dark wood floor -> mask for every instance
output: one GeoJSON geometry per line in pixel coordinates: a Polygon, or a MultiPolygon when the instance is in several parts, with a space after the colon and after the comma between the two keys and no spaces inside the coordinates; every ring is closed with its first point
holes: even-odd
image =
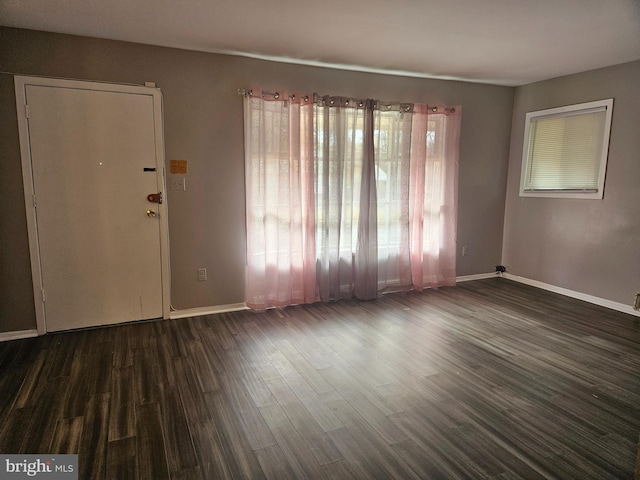
{"type": "Polygon", "coordinates": [[[498,278],[418,293],[391,294],[370,302],[345,301],[257,313],[245,312],[73,332],[0,344],[0,453],[79,453],[80,479],[222,479],[226,478],[323,479],[456,479],[634,479],[640,429],[640,319],[498,278]]]}

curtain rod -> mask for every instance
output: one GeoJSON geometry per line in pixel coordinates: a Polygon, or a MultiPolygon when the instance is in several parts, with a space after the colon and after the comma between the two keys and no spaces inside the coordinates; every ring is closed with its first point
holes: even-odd
{"type": "MultiPolygon", "coordinates": [[[[413,103],[381,102],[383,101],[375,100],[375,108],[384,108],[389,110],[395,106],[400,110],[407,112],[413,111],[413,103]]],[[[344,106],[349,106],[349,101],[346,97],[328,96],[323,96],[314,93],[314,102],[322,103],[322,105],[326,105],[325,97],[328,101],[329,105],[334,105],[336,98],[345,100],[344,101],[337,104],[344,103],[344,106]]],[[[238,89],[238,94],[246,98],[253,97],[253,89],[238,89]]],[[[281,96],[279,92],[274,92],[262,91],[262,96],[268,96],[278,100],[281,96]]],[[[454,113],[456,109],[453,107],[442,107],[445,112],[454,113]]],[[[439,106],[427,107],[428,109],[435,113],[439,110],[439,106]]],[[[364,105],[364,101],[355,99],[358,107],[362,107],[364,105]]],[[[307,96],[303,97],[304,102],[309,101],[309,97],[307,96]]],[[[295,95],[289,95],[289,99],[295,99],[295,95]]]]}
{"type": "MultiPolygon", "coordinates": [[[[254,94],[252,89],[243,89],[238,89],[238,94],[245,97],[253,97],[254,94]]],[[[267,97],[272,97],[277,100],[282,95],[278,92],[274,92],[262,91],[262,97],[269,96],[267,97]]],[[[292,94],[287,97],[292,100],[295,100],[296,97],[295,94],[292,94]]],[[[309,96],[305,95],[302,99],[306,102],[310,101],[309,100],[309,96]]]]}

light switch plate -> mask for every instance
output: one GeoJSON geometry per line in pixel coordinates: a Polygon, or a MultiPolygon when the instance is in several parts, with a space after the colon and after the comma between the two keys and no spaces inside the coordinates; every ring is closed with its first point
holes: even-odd
{"type": "Polygon", "coordinates": [[[171,189],[174,191],[186,191],[186,180],[184,176],[173,175],[171,178],[171,189]]]}

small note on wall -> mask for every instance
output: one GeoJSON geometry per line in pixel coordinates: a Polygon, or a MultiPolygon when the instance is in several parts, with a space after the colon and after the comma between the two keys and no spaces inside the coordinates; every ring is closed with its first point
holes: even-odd
{"type": "Polygon", "coordinates": [[[187,161],[185,160],[170,160],[170,173],[173,174],[187,174],[187,161]]]}

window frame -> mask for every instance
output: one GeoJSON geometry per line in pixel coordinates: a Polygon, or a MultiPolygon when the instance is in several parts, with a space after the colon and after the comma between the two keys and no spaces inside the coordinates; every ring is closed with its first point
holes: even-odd
{"type": "Polygon", "coordinates": [[[561,198],[588,199],[603,199],[605,178],[608,159],[609,142],[611,126],[613,105],[613,98],[600,100],[546,109],[526,113],[523,141],[523,150],[521,164],[521,175],[519,197],[561,198]],[[542,117],[566,117],[574,115],[586,114],[604,107],[605,111],[605,121],[602,136],[602,148],[598,173],[597,190],[555,189],[526,190],[527,173],[529,169],[529,155],[531,127],[533,121],[542,117]]]}

